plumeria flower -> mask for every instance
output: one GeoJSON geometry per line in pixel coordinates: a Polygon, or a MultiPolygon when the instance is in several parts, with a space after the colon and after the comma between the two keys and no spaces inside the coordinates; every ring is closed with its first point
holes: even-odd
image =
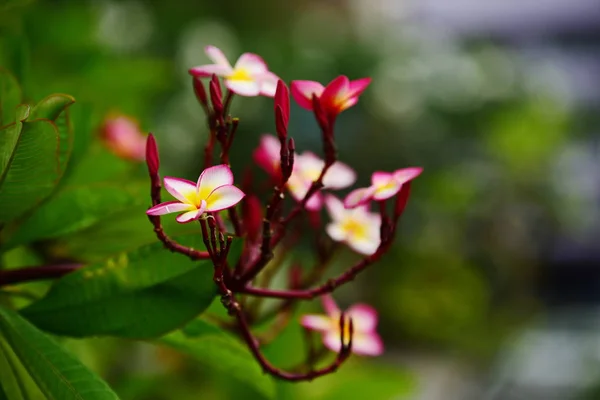
{"type": "Polygon", "coordinates": [[[260,140],[259,146],[255,150],[253,154],[254,161],[270,175],[277,180],[280,176],[281,172],[280,163],[280,153],[281,145],[278,139],[271,135],[263,135],[260,140]]]}
{"type": "Polygon", "coordinates": [[[213,46],[207,46],[205,49],[206,54],[215,64],[205,65],[194,67],[189,70],[190,74],[196,77],[209,77],[214,74],[224,78],[225,86],[234,93],[244,96],[256,96],[261,95],[272,97],[275,95],[278,78],[276,75],[269,71],[267,65],[261,57],[252,53],[245,53],[241,55],[233,68],[221,50],[213,46]]]}
{"type": "Polygon", "coordinates": [[[118,156],[124,159],[138,161],[143,161],[145,158],[145,152],[147,136],[141,130],[137,121],[134,119],[124,115],[117,115],[113,116],[109,116],[105,121],[101,129],[101,137],[103,141],[110,150],[118,156]]]}
{"type": "Polygon", "coordinates": [[[346,209],[341,201],[332,195],[325,196],[325,204],[332,220],[332,222],[326,226],[326,231],[333,240],[346,243],[351,248],[357,252],[366,255],[374,254],[381,243],[380,236],[381,216],[376,213],[369,212],[367,204],[350,209],[346,209]]]}
{"type": "Polygon", "coordinates": [[[342,75],[334,79],[325,87],[320,83],[313,81],[296,80],[291,82],[291,93],[298,105],[308,110],[313,110],[312,98],[314,94],[319,100],[321,106],[327,115],[334,116],[357,103],[360,95],[367,87],[371,83],[371,78],[363,78],[351,81],[347,77],[342,75]]]}
{"type": "Polygon", "coordinates": [[[170,213],[184,212],[176,217],[178,223],[184,223],[199,219],[205,213],[218,211],[235,206],[244,197],[244,193],[238,188],[233,185],[234,179],[229,166],[223,164],[210,167],[203,171],[196,183],[184,179],[169,177],[164,178],[165,189],[178,200],[161,203],[147,210],[147,215],[162,215],[170,213]]]}
{"type": "MultiPolygon", "coordinates": [[[[363,304],[355,304],[345,312],[345,316],[352,319],[353,324],[352,351],[357,354],[375,356],[382,354],[383,350],[383,344],[376,330],[377,320],[377,312],[370,306],[363,304]]],[[[301,319],[301,324],[306,328],[322,332],[323,336],[323,341],[326,347],[335,352],[339,352],[341,347],[340,334],[340,319],[341,313],[333,298],[329,295],[324,295],[322,298],[323,307],[328,315],[304,315],[301,319]]],[[[344,338],[349,340],[349,324],[345,324],[344,338]]]]}
{"type": "Polygon", "coordinates": [[[356,189],[349,193],[344,202],[345,208],[352,208],[368,202],[372,199],[378,201],[387,199],[392,197],[398,193],[404,184],[414,179],[421,174],[423,169],[419,167],[412,167],[397,170],[393,172],[385,172],[379,171],[372,173],[371,187],[356,189]]]}

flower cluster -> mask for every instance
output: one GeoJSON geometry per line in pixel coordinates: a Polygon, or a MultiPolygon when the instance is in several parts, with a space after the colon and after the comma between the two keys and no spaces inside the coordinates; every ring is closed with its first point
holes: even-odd
{"type": "Polygon", "coordinates": [[[372,174],[370,186],[352,190],[345,198],[338,198],[331,192],[349,188],[357,181],[357,173],[346,163],[338,160],[334,135],[335,121],[340,113],[356,104],[361,94],[370,84],[370,78],[352,80],[340,75],[325,86],[317,82],[302,80],[292,81],[289,90],[285,83],[269,70],[262,58],[255,54],[243,53],[233,67],[219,48],[208,46],[205,53],[214,63],[191,68],[194,92],[206,114],[210,134],[204,150],[204,168],[196,182],[172,177],[159,178],[159,157],[154,137],[149,135],[146,148],[146,159],[151,181],[152,206],[146,211],[158,237],[168,249],[184,254],[194,260],[209,259],[214,266],[214,281],[222,296],[222,303],[236,320],[238,331],[265,372],[289,381],[309,380],[335,371],[352,353],[375,356],[383,353],[383,344],[376,331],[377,312],[369,305],[357,304],[341,312],[330,294],[381,258],[392,245],[399,220],[408,201],[411,181],[421,174],[422,168],[411,167],[389,172],[377,171],[372,174]],[[275,336],[282,323],[274,324],[271,333],[253,334],[252,324],[268,321],[276,316],[288,323],[293,305],[298,301],[321,297],[326,315],[304,315],[299,319],[309,338],[312,331],[321,333],[324,346],[338,354],[328,366],[317,369],[314,365],[317,361],[311,340],[307,341],[309,355],[300,372],[287,372],[274,367],[261,353],[260,346],[275,336]],[[253,153],[254,162],[267,173],[272,191],[262,205],[261,194],[256,192],[249,171],[238,189],[230,166],[229,151],[234,141],[239,121],[228,114],[233,95],[274,97],[275,135],[263,135],[253,153]],[[309,150],[297,152],[294,140],[289,135],[290,93],[297,104],[313,113],[322,134],[322,157],[309,150]],[[288,287],[283,290],[269,288],[269,282],[276,270],[286,268],[282,261],[302,236],[303,218],[309,223],[317,261],[312,269],[302,268],[296,259],[288,269],[288,287]],[[176,213],[178,223],[199,222],[206,250],[201,251],[183,246],[167,236],[161,224],[161,215],[176,213]],[[320,284],[334,255],[343,246],[354,251],[358,260],[343,273],[320,284]],[[242,307],[252,303],[251,298],[240,302],[242,297],[281,299],[279,304],[271,313],[259,314],[259,307],[242,307]],[[242,254],[235,264],[227,258],[233,240],[244,240],[242,254]],[[175,200],[161,202],[161,185],[175,200]],[[219,163],[213,165],[214,149],[220,147],[219,163]],[[328,213],[328,222],[321,223],[321,209],[328,213]],[[202,78],[209,78],[207,92],[202,78]],[[224,97],[220,77],[227,91],[224,97]],[[288,192],[292,201],[285,200],[288,192]]]}

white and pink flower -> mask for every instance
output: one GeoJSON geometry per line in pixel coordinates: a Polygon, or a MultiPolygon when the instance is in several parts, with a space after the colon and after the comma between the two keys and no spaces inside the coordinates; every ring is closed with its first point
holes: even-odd
{"type": "Polygon", "coordinates": [[[123,115],[113,115],[106,118],[101,129],[101,137],[106,146],[114,153],[118,156],[126,160],[141,161],[145,160],[145,152],[147,136],[141,130],[138,121],[130,117],[123,115]]]}
{"type": "MultiPolygon", "coordinates": [[[[376,330],[378,317],[375,309],[365,304],[356,304],[348,308],[344,314],[346,318],[351,318],[353,323],[352,352],[362,355],[376,356],[383,353],[383,344],[381,339],[376,330]]],[[[301,319],[301,323],[305,328],[322,332],[324,345],[332,351],[339,352],[341,348],[340,331],[340,322],[341,312],[333,299],[330,295],[324,295],[322,298],[323,307],[328,315],[304,315],[301,319]]],[[[345,323],[344,342],[349,341],[349,324],[345,323]]]]}
{"type": "Polygon", "coordinates": [[[189,72],[192,76],[199,77],[211,77],[213,74],[223,78],[225,86],[230,90],[235,93],[242,96],[255,96],[262,95],[270,97],[274,97],[276,89],[278,78],[275,74],[269,71],[267,65],[261,57],[252,53],[244,53],[239,57],[234,66],[231,65],[226,57],[221,50],[213,46],[207,46],[205,49],[206,54],[215,64],[204,65],[191,68],[189,72]]]}
{"type": "Polygon", "coordinates": [[[223,164],[207,168],[202,173],[196,183],[183,179],[171,177],[164,177],[164,183],[165,189],[178,200],[161,203],[147,210],[147,215],[160,215],[181,212],[176,219],[178,223],[185,223],[199,219],[207,212],[214,212],[233,207],[242,200],[244,194],[240,189],[233,185],[234,178],[229,166],[223,164]]]}
{"type": "Polygon", "coordinates": [[[367,203],[371,200],[381,201],[392,197],[398,193],[403,185],[419,176],[423,170],[421,167],[411,167],[397,170],[393,172],[387,172],[377,171],[372,174],[371,183],[370,187],[356,189],[349,193],[344,202],[345,208],[353,208],[367,203]]]}
{"type": "Polygon", "coordinates": [[[325,88],[320,82],[301,80],[292,81],[291,86],[291,93],[298,105],[308,110],[313,110],[312,97],[316,96],[325,113],[331,117],[336,115],[348,108],[356,104],[361,93],[367,88],[371,81],[371,78],[363,78],[351,81],[347,77],[342,75],[334,79],[325,88]]]}
{"type": "Polygon", "coordinates": [[[325,204],[331,218],[332,222],[326,226],[326,231],[331,238],[336,241],[345,243],[356,252],[366,255],[370,255],[376,252],[381,242],[380,237],[381,217],[379,214],[370,212],[367,204],[350,209],[346,209],[341,201],[332,195],[328,194],[325,198],[325,204]]]}

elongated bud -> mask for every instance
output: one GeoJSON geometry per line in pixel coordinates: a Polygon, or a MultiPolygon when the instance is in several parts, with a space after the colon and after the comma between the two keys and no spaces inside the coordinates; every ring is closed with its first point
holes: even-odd
{"type": "Polygon", "coordinates": [[[200,78],[196,77],[193,77],[193,86],[195,95],[198,100],[203,106],[208,107],[208,101],[206,92],[202,82],[200,78]]]}
{"type": "Polygon", "coordinates": [[[150,175],[153,176],[158,174],[159,166],[159,156],[155,139],[152,133],[150,133],[147,138],[146,145],[146,161],[148,169],[150,175]]]}
{"type": "Polygon", "coordinates": [[[276,130],[280,140],[284,140],[287,135],[287,128],[289,120],[290,112],[290,107],[289,92],[287,87],[282,80],[278,80],[276,91],[274,98],[274,107],[276,123],[276,130]]]}
{"type": "Polygon", "coordinates": [[[318,97],[313,93],[312,102],[313,108],[313,112],[318,123],[320,127],[323,132],[329,132],[329,126],[327,116],[323,109],[318,97]]]}
{"type": "Polygon", "coordinates": [[[280,141],[285,141],[285,140],[287,136],[287,120],[284,115],[282,109],[279,105],[276,105],[275,108],[276,131],[280,141]]]}
{"type": "Polygon", "coordinates": [[[399,218],[405,210],[409,198],[410,192],[411,183],[410,181],[403,184],[400,191],[396,197],[396,201],[394,211],[394,215],[395,219],[399,218]]]}
{"type": "Polygon", "coordinates": [[[219,81],[217,77],[213,73],[213,76],[209,85],[210,96],[214,111],[217,115],[221,115],[223,112],[222,94],[219,81]]]}

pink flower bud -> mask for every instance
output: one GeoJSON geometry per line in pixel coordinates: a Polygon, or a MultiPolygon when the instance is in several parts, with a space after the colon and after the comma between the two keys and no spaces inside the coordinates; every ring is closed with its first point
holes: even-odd
{"type": "Polygon", "coordinates": [[[202,105],[207,107],[208,105],[207,95],[204,87],[202,82],[198,77],[194,77],[193,80],[193,86],[195,95],[198,100],[202,105]]]}
{"type": "Polygon", "coordinates": [[[159,156],[155,139],[153,135],[149,134],[147,138],[146,145],[146,161],[148,169],[150,175],[153,176],[157,174],[159,169],[159,156]]]}
{"type": "Polygon", "coordinates": [[[114,153],[118,156],[124,159],[136,161],[142,161],[145,159],[146,135],[142,133],[136,120],[132,118],[122,115],[117,115],[106,119],[101,129],[101,137],[106,146],[114,153]]]}
{"type": "Polygon", "coordinates": [[[220,84],[216,75],[213,75],[211,81],[209,85],[210,96],[214,111],[217,115],[221,115],[223,112],[222,94],[220,84]]]}

